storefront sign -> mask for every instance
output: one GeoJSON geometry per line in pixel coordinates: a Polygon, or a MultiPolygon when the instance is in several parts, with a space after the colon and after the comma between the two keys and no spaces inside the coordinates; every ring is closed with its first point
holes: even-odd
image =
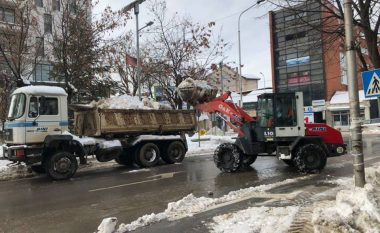
{"type": "Polygon", "coordinates": [[[326,104],[324,99],[320,99],[322,100],[312,100],[312,106],[325,106],[325,104],[326,104]]]}
{"type": "Polygon", "coordinates": [[[288,78],[288,84],[296,84],[310,82],[311,80],[310,76],[298,76],[294,77],[288,78]]]}
{"type": "Polygon", "coordinates": [[[289,66],[291,65],[306,64],[310,62],[310,56],[304,56],[306,57],[302,57],[291,59],[286,60],[286,64],[289,66]]]}

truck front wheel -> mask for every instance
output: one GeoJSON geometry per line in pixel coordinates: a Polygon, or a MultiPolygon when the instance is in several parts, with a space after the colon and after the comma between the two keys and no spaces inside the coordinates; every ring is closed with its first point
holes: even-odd
{"type": "Polygon", "coordinates": [[[162,156],[161,156],[164,161],[169,164],[173,164],[177,162],[182,162],[185,156],[186,152],[185,146],[184,146],[182,142],[176,141],[174,141],[170,143],[166,150],[166,153],[162,154],[162,156]]]}
{"type": "Polygon", "coordinates": [[[46,171],[49,177],[53,179],[54,180],[63,180],[71,178],[76,172],[76,171],[78,167],[78,163],[75,156],[72,154],[68,152],[58,152],[47,158],[46,165],[46,171]]]}
{"type": "Polygon", "coordinates": [[[160,152],[158,146],[153,143],[147,143],[138,148],[136,152],[136,157],[135,162],[142,167],[151,167],[155,166],[159,162],[160,152]]]}
{"type": "Polygon", "coordinates": [[[224,143],[220,145],[219,145],[215,151],[214,154],[214,162],[215,164],[221,171],[226,172],[234,172],[238,170],[242,163],[242,157],[239,150],[237,146],[231,143],[224,143]]]}
{"type": "Polygon", "coordinates": [[[327,160],[326,154],[322,147],[318,144],[310,143],[311,144],[307,144],[300,146],[296,151],[294,159],[293,157],[293,162],[294,164],[300,172],[304,172],[309,173],[318,172],[324,168],[326,164],[327,160]]]}

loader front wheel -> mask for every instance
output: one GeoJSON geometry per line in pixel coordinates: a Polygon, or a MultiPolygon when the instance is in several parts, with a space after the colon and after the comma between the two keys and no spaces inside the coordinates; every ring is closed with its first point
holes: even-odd
{"type": "Polygon", "coordinates": [[[221,171],[226,172],[234,172],[238,170],[241,166],[243,161],[241,157],[242,157],[239,150],[237,146],[231,143],[223,143],[217,147],[214,153],[214,162],[215,164],[221,171]]]}
{"type": "Polygon", "coordinates": [[[300,172],[311,173],[319,172],[321,170],[326,166],[327,159],[326,154],[322,147],[318,144],[310,143],[311,144],[307,144],[300,146],[296,152],[295,156],[293,160],[294,164],[300,172]]]}

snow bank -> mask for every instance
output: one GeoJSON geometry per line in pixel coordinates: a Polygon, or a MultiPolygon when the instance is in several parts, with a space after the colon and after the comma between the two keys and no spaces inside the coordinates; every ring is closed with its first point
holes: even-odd
{"type": "Polygon", "coordinates": [[[103,219],[102,223],[99,225],[97,233],[110,233],[114,232],[114,230],[117,224],[117,218],[113,217],[111,217],[109,218],[103,219]]]}
{"type": "Polygon", "coordinates": [[[166,210],[160,213],[156,214],[153,213],[145,215],[132,222],[129,224],[121,224],[115,232],[120,233],[125,232],[132,231],[144,226],[167,219],[170,221],[175,220],[186,217],[192,216],[198,213],[203,212],[216,207],[225,203],[235,201],[239,199],[249,198],[253,196],[258,193],[264,194],[268,190],[273,188],[279,186],[296,182],[300,180],[306,179],[311,176],[307,176],[302,178],[283,180],[285,181],[274,183],[275,184],[263,185],[242,189],[235,191],[233,191],[219,198],[196,197],[192,194],[187,195],[182,199],[176,202],[169,203],[166,210]]]}
{"type": "Polygon", "coordinates": [[[217,146],[218,146],[223,143],[227,142],[231,142],[231,143],[235,142],[236,138],[235,140],[232,136],[221,136],[205,135],[200,137],[201,140],[199,144],[198,139],[198,134],[194,134],[194,136],[190,137],[186,136],[188,147],[189,149],[186,155],[186,157],[199,156],[200,154],[209,153],[213,153],[217,146]]]}
{"type": "Polygon", "coordinates": [[[314,209],[312,221],[315,231],[323,231],[320,229],[329,229],[341,232],[380,232],[380,164],[376,164],[375,167],[366,168],[366,181],[367,183],[364,188],[353,187],[342,190],[337,193],[335,201],[330,203],[329,207],[318,207],[314,209]]]}
{"type": "Polygon", "coordinates": [[[295,206],[281,207],[267,207],[253,207],[233,213],[230,213],[214,217],[212,223],[208,225],[209,229],[214,233],[233,233],[250,232],[273,233],[278,233],[287,232],[295,216],[299,209],[300,208],[295,206]]]}

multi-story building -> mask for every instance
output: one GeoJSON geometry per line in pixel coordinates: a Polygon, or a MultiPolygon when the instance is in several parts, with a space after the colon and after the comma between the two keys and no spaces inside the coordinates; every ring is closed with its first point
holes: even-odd
{"type": "MultiPolygon", "coordinates": [[[[54,34],[61,35],[61,26],[63,11],[65,10],[70,13],[75,14],[77,8],[77,4],[81,1],[81,6],[87,7],[89,12],[91,12],[90,4],[86,0],[82,1],[74,0],[36,0],[32,1],[10,0],[0,0],[0,34],[11,33],[15,33],[17,37],[26,37],[25,47],[28,48],[23,51],[23,70],[22,74],[23,78],[33,83],[53,85],[63,85],[62,81],[51,75],[54,60],[53,51],[54,34]],[[27,9],[22,8],[21,4],[29,4],[27,9]],[[22,27],[28,26],[28,30],[19,30],[22,27]],[[26,20],[21,20],[23,18],[26,20]]],[[[5,64],[5,60],[0,53],[0,67],[4,70],[9,69],[9,65],[5,64]]],[[[11,42],[11,38],[7,38],[8,47],[12,47],[11,42]]]]}
{"type": "MultiPolygon", "coordinates": [[[[340,104],[338,109],[333,106],[335,98],[333,98],[335,94],[342,94],[342,92],[347,92],[347,81],[345,63],[345,58],[342,39],[327,33],[322,32],[325,27],[338,29],[341,23],[337,20],[324,20],[329,17],[321,8],[320,3],[313,1],[305,1],[305,3],[295,6],[290,9],[283,9],[269,13],[270,23],[272,68],[272,84],[274,92],[292,92],[299,91],[303,92],[304,100],[304,106],[310,106],[309,109],[313,109],[315,122],[326,122],[332,125],[338,126],[342,126],[341,116],[349,117],[349,111],[348,100],[344,108],[340,104]]],[[[369,104],[362,104],[362,116],[369,119],[370,115],[369,104]]],[[[362,82],[358,75],[359,89],[362,89],[362,82]]],[[[347,120],[343,125],[348,126],[348,120],[347,120]]]]}
{"type": "MultiPolygon", "coordinates": [[[[237,70],[225,65],[224,65],[222,69],[219,68],[207,75],[206,80],[212,85],[216,86],[219,90],[235,92],[240,93],[240,83],[239,74],[237,70]]],[[[242,84],[242,91],[243,95],[258,88],[258,84],[259,78],[253,75],[243,75],[241,80],[242,84]]]]}

